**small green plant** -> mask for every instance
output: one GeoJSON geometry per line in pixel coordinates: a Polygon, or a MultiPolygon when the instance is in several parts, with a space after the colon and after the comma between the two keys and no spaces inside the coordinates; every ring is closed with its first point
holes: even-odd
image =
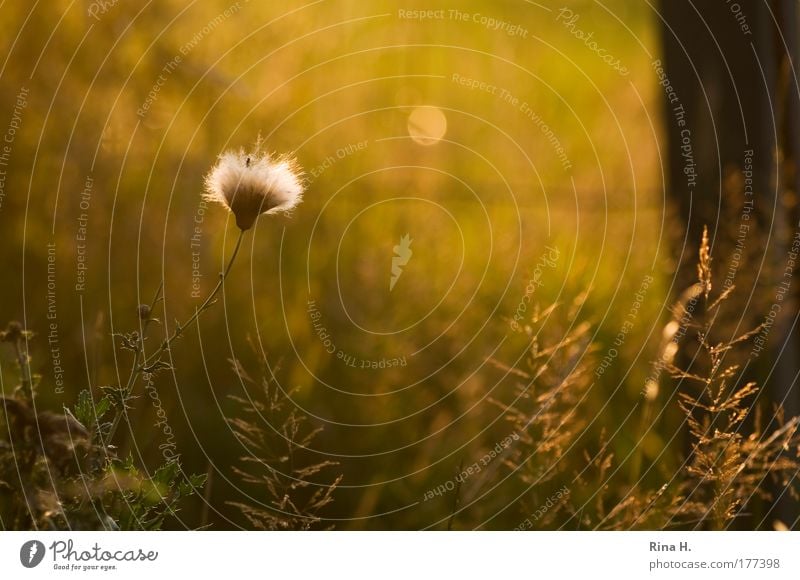
{"type": "Polygon", "coordinates": [[[62,414],[37,408],[36,392],[40,377],[32,372],[27,343],[34,338],[33,333],[12,322],[0,336],[1,341],[12,345],[16,355],[20,379],[11,396],[0,397],[6,420],[0,441],[0,523],[4,529],[100,529],[143,530],[160,529],[165,519],[177,511],[180,500],[203,486],[204,476],[185,476],[178,458],[166,460],[149,475],[135,466],[131,456],[124,459],[117,457],[114,446],[108,443],[113,423],[109,416],[113,408],[123,404],[118,388],[102,387],[100,396],[95,399],[87,389],[81,392],[72,408],[64,407],[62,414]]]}

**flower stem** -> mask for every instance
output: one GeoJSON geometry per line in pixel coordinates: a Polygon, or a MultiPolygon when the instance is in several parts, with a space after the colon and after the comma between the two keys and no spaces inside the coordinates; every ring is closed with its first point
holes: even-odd
{"type": "Polygon", "coordinates": [[[224,271],[220,274],[220,278],[216,286],[202,304],[196,309],[194,314],[183,324],[177,324],[173,334],[163,341],[161,345],[152,355],[145,358],[136,368],[137,373],[147,368],[153,364],[163,352],[169,349],[172,342],[181,335],[184,330],[192,325],[199,317],[199,316],[213,304],[213,300],[219,291],[221,289],[239,251],[244,234],[244,231],[240,231],[235,248],[224,271]]]}
{"type": "MultiPolygon", "coordinates": [[[[122,401],[121,406],[117,411],[106,439],[107,444],[113,439],[122,417],[126,410],[126,403],[131,395],[138,377],[159,362],[161,356],[179,336],[197,320],[203,312],[211,307],[214,303],[214,299],[222,287],[239,252],[245,231],[240,230],[235,247],[224,270],[220,274],[218,283],[200,306],[196,308],[194,314],[183,324],[177,323],[174,332],[166,338],[155,352],[148,356],[144,355],[144,336],[149,320],[144,323],[139,344],[135,353],[130,375],[121,397],[122,401]]],[[[153,302],[154,305],[159,299],[160,289],[153,302]]]]}

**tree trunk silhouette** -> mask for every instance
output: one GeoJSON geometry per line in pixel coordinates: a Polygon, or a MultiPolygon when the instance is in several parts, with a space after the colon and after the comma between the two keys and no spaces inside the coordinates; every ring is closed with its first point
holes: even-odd
{"type": "MultiPolygon", "coordinates": [[[[719,246],[718,260],[727,259],[725,241],[735,237],[739,223],[730,223],[732,215],[738,221],[748,196],[734,197],[725,184],[729,175],[742,172],[752,162],[752,215],[759,234],[746,240],[757,249],[764,269],[757,274],[760,291],[772,297],[782,281],[790,284],[786,299],[781,302],[781,315],[770,330],[766,348],[753,363],[752,371],[764,389],[763,397],[784,405],[788,417],[800,413],[798,318],[798,269],[785,276],[793,238],[798,232],[798,213],[795,199],[800,187],[800,173],[796,167],[800,150],[800,120],[797,66],[798,3],[790,0],[750,0],[703,2],[688,0],[661,0],[659,7],[661,25],[664,69],[674,92],[672,102],[666,100],[664,126],[666,131],[669,195],[685,228],[682,251],[684,265],[694,260],[703,226],[707,223],[713,246],[719,246]]],[[[784,489],[776,487],[772,493],[780,498],[764,524],[777,518],[797,528],[797,506],[781,495],[784,489]]],[[[683,287],[693,282],[694,268],[684,267],[678,286],[683,287]]],[[[763,322],[768,312],[758,312],[759,321],[763,322]]],[[[739,287],[739,291],[749,295],[751,288],[739,287]]],[[[759,268],[759,264],[749,263],[745,268],[759,268]]]]}

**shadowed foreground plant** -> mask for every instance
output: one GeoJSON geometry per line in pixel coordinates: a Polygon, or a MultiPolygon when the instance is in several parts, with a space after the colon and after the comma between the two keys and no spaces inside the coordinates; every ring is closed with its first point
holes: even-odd
{"type": "Polygon", "coordinates": [[[166,461],[149,476],[140,472],[130,458],[124,461],[109,453],[103,442],[111,425],[105,419],[112,405],[112,397],[106,394],[94,401],[89,391],[82,391],[73,409],[64,408],[61,414],[37,409],[35,393],[40,377],[30,372],[31,361],[26,347],[33,334],[13,322],[3,337],[6,342],[16,342],[20,380],[11,397],[0,397],[5,418],[0,437],[0,526],[4,529],[159,529],[165,517],[175,513],[179,500],[203,485],[202,478],[183,476],[178,460],[166,461]]]}

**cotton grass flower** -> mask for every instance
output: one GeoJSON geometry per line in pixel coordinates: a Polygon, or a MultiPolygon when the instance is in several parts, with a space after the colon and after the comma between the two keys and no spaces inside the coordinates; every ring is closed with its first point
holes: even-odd
{"type": "Polygon", "coordinates": [[[274,158],[261,150],[260,140],[252,152],[247,152],[243,149],[223,153],[205,179],[205,200],[222,204],[234,214],[237,226],[243,231],[249,230],[254,224],[258,216],[263,213],[270,214],[285,213],[295,208],[302,200],[303,187],[300,170],[295,159],[289,156],[282,156],[274,158]]]}

